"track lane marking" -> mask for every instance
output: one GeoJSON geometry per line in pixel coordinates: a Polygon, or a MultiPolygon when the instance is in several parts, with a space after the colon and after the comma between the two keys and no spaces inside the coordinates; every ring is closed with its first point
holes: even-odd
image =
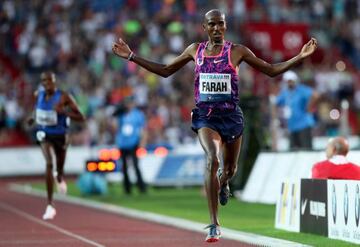
{"type": "MultiPolygon", "coordinates": [[[[99,210],[137,219],[144,220],[174,227],[200,233],[204,233],[204,224],[184,219],[162,215],[150,212],[142,211],[104,203],[76,197],[69,195],[63,195],[55,193],[54,197],[56,200],[71,204],[99,210]]],[[[252,244],[256,246],[269,247],[312,247],[308,245],[291,241],[249,233],[222,227],[221,229],[222,233],[222,237],[229,240],[233,240],[248,244],[252,244]]],[[[29,185],[23,185],[12,183],[9,187],[10,191],[12,191],[24,194],[46,198],[46,192],[38,189],[33,188],[29,185]]]]}
{"type": "Polygon", "coordinates": [[[66,230],[48,222],[39,219],[21,210],[17,209],[6,203],[0,202],[0,208],[1,208],[8,211],[18,215],[29,220],[37,223],[44,226],[59,232],[70,237],[77,239],[81,241],[97,247],[105,247],[105,246],[86,238],[66,230]]]}

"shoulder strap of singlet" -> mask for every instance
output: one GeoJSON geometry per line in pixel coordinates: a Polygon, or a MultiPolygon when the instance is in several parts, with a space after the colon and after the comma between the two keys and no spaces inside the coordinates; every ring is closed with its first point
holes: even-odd
{"type": "Polygon", "coordinates": [[[225,41],[223,55],[225,54],[227,56],[229,65],[231,66],[236,73],[238,73],[238,67],[236,67],[232,64],[231,59],[231,50],[233,43],[229,41],[225,41]]]}
{"type": "Polygon", "coordinates": [[[201,59],[203,57],[203,53],[205,46],[206,48],[207,41],[203,41],[205,42],[201,42],[198,47],[197,49],[195,58],[197,59],[200,55],[201,59]]]}
{"type": "Polygon", "coordinates": [[[223,54],[222,54],[223,56],[226,52],[226,54],[231,51],[232,43],[229,41],[225,41],[224,45],[223,54]]]}

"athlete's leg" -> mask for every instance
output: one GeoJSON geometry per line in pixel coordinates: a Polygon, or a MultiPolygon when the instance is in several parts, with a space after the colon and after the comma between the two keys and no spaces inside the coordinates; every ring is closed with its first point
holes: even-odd
{"type": "Polygon", "coordinates": [[[53,163],[52,159],[51,150],[52,147],[50,143],[48,142],[43,142],[40,144],[42,152],[44,156],[46,164],[46,171],[45,176],[47,192],[47,196],[48,204],[53,204],[53,185],[54,181],[53,174],[53,163]]]}
{"type": "Polygon", "coordinates": [[[66,147],[57,147],[55,148],[54,148],[56,159],[57,178],[57,180],[58,184],[59,183],[63,180],[64,172],[64,165],[67,151],[66,147]]]}
{"type": "Polygon", "coordinates": [[[237,168],[238,160],[240,152],[242,140],[242,136],[241,136],[234,141],[230,143],[224,143],[223,146],[223,163],[224,167],[220,180],[220,184],[221,186],[229,182],[230,179],[235,175],[237,168]]]}
{"type": "Polygon", "coordinates": [[[220,162],[220,158],[221,138],[219,134],[215,131],[209,128],[205,127],[198,130],[198,134],[200,142],[205,152],[206,156],[205,182],[205,186],[207,197],[211,223],[214,224],[219,225],[218,216],[218,204],[219,182],[217,172],[220,162]]]}

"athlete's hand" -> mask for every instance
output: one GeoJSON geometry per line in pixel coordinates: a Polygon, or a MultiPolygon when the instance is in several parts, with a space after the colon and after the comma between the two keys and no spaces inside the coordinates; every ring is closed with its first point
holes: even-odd
{"type": "Polygon", "coordinates": [[[128,45],[120,38],[119,38],[118,42],[113,43],[112,48],[113,53],[123,58],[127,59],[131,52],[132,52],[128,45]]]}
{"type": "Polygon", "coordinates": [[[317,40],[315,38],[311,38],[311,40],[303,46],[301,51],[300,54],[302,58],[305,58],[311,55],[317,48],[317,40]]]}

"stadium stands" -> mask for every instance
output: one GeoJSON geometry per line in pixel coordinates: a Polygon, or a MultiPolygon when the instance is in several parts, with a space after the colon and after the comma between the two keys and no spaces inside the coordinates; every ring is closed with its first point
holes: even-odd
{"type": "MultiPolygon", "coordinates": [[[[0,1],[0,140],[8,137],[13,129],[22,135],[23,145],[35,141],[22,123],[30,108],[32,92],[38,87],[40,70],[51,69],[57,73],[60,87],[71,92],[88,118],[87,126],[73,126],[82,131],[73,135],[73,145],[112,144],[113,136],[106,120],[111,113],[111,109],[126,96],[132,93],[136,95],[137,102],[146,112],[151,131],[150,144],[167,143],[173,145],[194,141],[194,135],[189,128],[190,110],[193,106],[193,87],[192,66],[186,66],[183,71],[169,78],[160,78],[129,63],[114,57],[111,52],[111,43],[119,36],[123,37],[138,54],[159,61],[165,62],[173,57],[192,42],[203,39],[201,26],[198,24],[206,10],[216,7],[224,10],[227,14],[229,39],[249,46],[259,55],[275,62],[287,56],[280,50],[270,54],[268,50],[256,48],[247,31],[250,24],[259,23],[266,25],[273,23],[301,24],[307,26],[307,35],[317,37],[321,51],[313,58],[296,68],[302,80],[319,90],[322,95],[318,111],[318,122],[315,135],[334,135],[341,131],[339,118],[330,118],[331,109],[340,109],[340,102],[344,99],[349,100],[348,134],[359,134],[360,83],[359,74],[355,69],[360,67],[359,22],[360,24],[359,2],[354,0],[344,1],[317,1],[313,4],[305,0],[273,1],[238,0],[228,1],[171,1],[119,0],[110,1],[90,0],[58,0],[54,1],[37,0],[33,1],[0,1]]],[[[241,89],[242,95],[254,94],[259,97],[262,114],[260,124],[268,137],[264,140],[269,148],[271,141],[269,130],[271,115],[267,105],[269,92],[278,90],[280,78],[269,78],[254,71],[246,65],[240,67],[241,89]]],[[[286,136],[285,128],[280,114],[279,136],[286,136]]],[[[14,144],[0,141],[1,147],[14,144]]]]}

